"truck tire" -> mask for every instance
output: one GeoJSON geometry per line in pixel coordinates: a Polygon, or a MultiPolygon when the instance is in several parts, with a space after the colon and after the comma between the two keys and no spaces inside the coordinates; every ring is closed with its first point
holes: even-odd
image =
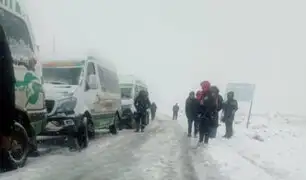
{"type": "Polygon", "coordinates": [[[13,131],[11,137],[12,147],[8,152],[8,159],[12,166],[18,168],[18,167],[22,167],[25,165],[28,155],[30,146],[29,145],[29,138],[27,133],[25,129],[20,123],[16,122],[14,124],[13,131]]]}

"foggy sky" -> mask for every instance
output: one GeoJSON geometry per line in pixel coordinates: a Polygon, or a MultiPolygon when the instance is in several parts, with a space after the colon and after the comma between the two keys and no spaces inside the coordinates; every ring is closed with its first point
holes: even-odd
{"type": "Polygon", "coordinates": [[[196,90],[201,80],[209,80],[223,89],[228,82],[247,82],[256,84],[254,111],[276,111],[303,114],[306,106],[305,57],[306,38],[305,13],[304,9],[306,2],[300,1],[269,0],[249,1],[222,0],[218,1],[196,0],[65,0],[28,0],[28,8],[37,42],[40,46],[43,59],[52,58],[52,42],[54,37],[56,38],[56,57],[77,57],[93,51],[97,52],[102,56],[116,63],[119,72],[138,75],[145,79],[150,88],[152,99],[157,102],[160,109],[170,110],[175,102],[183,103],[190,90],[196,90]]]}

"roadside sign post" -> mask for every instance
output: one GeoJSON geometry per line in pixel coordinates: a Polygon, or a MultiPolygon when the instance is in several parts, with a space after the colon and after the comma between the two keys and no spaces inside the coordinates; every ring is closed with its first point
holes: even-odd
{"type": "Polygon", "coordinates": [[[252,99],[250,106],[248,114],[248,120],[247,118],[246,128],[248,128],[250,121],[252,108],[253,102],[253,101],[252,99]]]}

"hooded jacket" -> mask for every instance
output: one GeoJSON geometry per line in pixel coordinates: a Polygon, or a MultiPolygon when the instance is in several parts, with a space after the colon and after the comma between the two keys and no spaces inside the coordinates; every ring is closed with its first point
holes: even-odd
{"type": "Polygon", "coordinates": [[[146,112],[149,107],[150,109],[151,103],[147,95],[146,96],[146,92],[142,92],[142,90],[137,97],[136,97],[134,101],[134,105],[138,113],[144,113],[146,112]]]}
{"type": "Polygon", "coordinates": [[[188,97],[186,100],[185,107],[185,113],[188,119],[190,119],[195,120],[197,117],[199,105],[199,100],[195,99],[197,98],[192,98],[188,97]]]}

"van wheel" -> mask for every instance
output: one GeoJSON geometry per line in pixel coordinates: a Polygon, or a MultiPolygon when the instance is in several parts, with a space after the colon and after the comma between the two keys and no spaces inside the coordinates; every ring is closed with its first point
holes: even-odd
{"type": "Polygon", "coordinates": [[[24,127],[20,124],[16,122],[15,122],[13,130],[11,137],[11,142],[12,146],[10,150],[8,151],[9,159],[9,160],[13,167],[22,167],[25,165],[27,158],[29,150],[29,139],[26,131],[24,127]]]}
{"type": "Polygon", "coordinates": [[[89,139],[91,139],[95,138],[95,128],[93,122],[88,119],[87,124],[88,135],[89,139]]]}
{"type": "Polygon", "coordinates": [[[109,130],[111,134],[117,134],[118,133],[117,129],[118,121],[119,123],[119,118],[118,114],[115,114],[114,120],[114,124],[109,127],[109,130]]]}
{"type": "Polygon", "coordinates": [[[81,125],[81,127],[79,129],[79,139],[78,137],[79,144],[81,148],[85,148],[88,147],[89,142],[88,129],[87,117],[84,116],[82,120],[83,125],[81,125]]]}

